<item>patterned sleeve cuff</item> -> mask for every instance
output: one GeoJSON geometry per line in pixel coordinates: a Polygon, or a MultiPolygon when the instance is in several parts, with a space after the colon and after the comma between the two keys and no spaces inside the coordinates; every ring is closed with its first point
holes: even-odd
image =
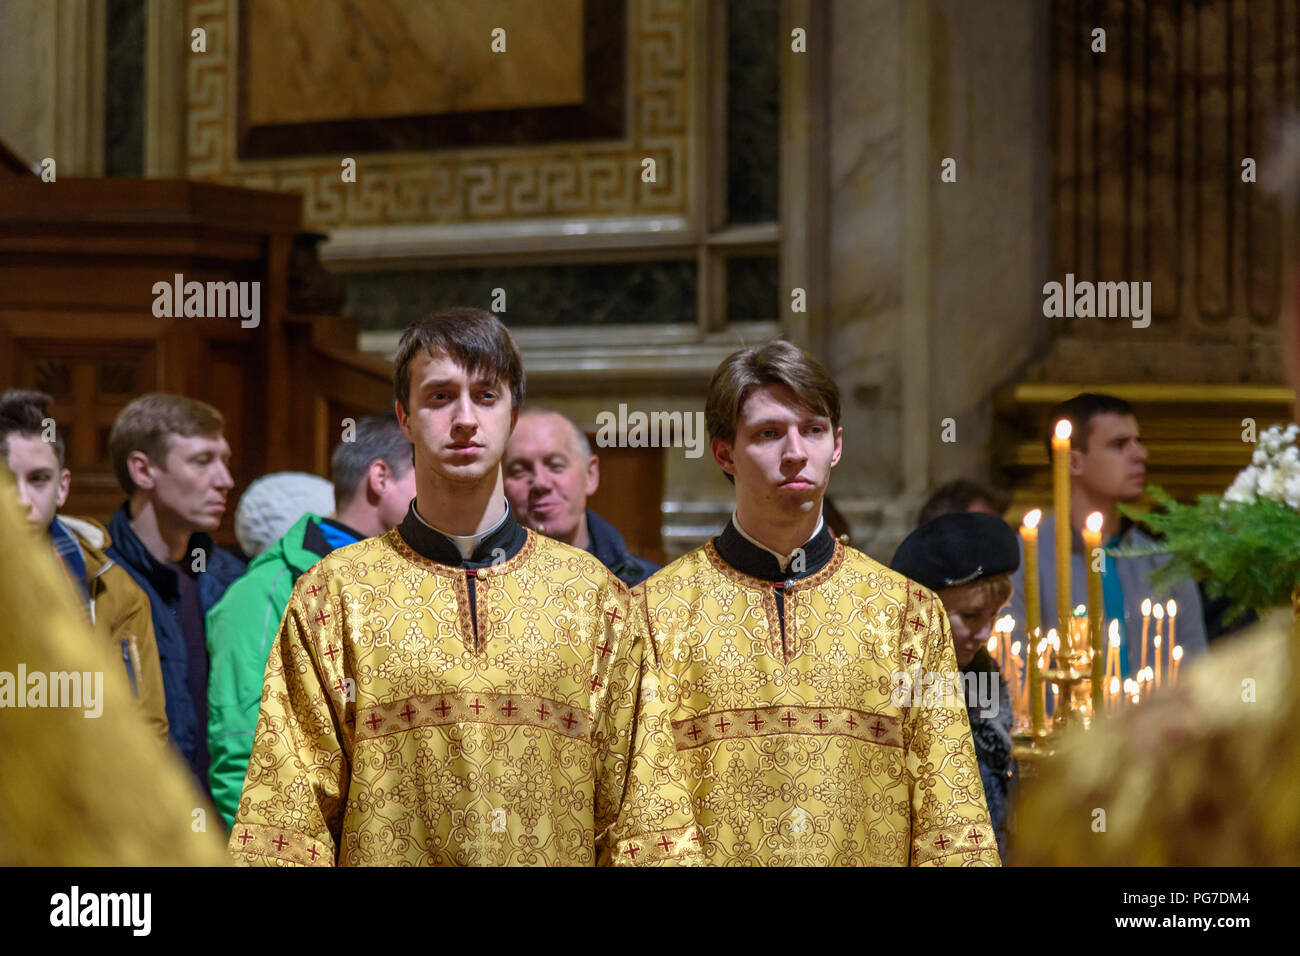
{"type": "Polygon", "coordinates": [[[912,866],[957,866],[969,863],[983,863],[994,866],[1000,865],[993,828],[987,823],[967,823],[919,833],[913,840],[912,866]]]}
{"type": "Polygon", "coordinates": [[[254,865],[283,864],[330,867],[335,865],[333,853],[327,844],[305,834],[279,828],[237,821],[231,833],[229,844],[229,852],[236,862],[254,865]]]}
{"type": "Polygon", "coordinates": [[[647,832],[618,842],[612,855],[611,864],[618,866],[677,865],[702,865],[705,861],[703,833],[697,825],[687,827],[647,832]]]}

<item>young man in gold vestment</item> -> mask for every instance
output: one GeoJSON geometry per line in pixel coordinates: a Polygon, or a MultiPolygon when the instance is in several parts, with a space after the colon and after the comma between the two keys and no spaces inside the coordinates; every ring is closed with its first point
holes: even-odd
{"type": "MultiPolygon", "coordinates": [[[[674,755],[637,750],[631,769],[636,780],[649,778],[643,762],[684,783],[712,865],[998,865],[999,859],[977,765],[964,699],[952,686],[958,671],[947,617],[935,594],[833,538],[822,520],[822,498],[842,448],[838,388],[817,360],[786,341],[736,351],[718,367],[710,386],[705,415],[715,460],[736,486],[736,511],[722,534],[653,575],[638,596],[638,626],[648,628],[655,669],[642,683],[642,698],[662,702],[674,755]]],[[[671,825],[671,817],[634,783],[623,812],[629,827],[649,831],[671,825]]]]}
{"type": "MultiPolygon", "coordinates": [[[[297,580],[269,658],[251,760],[228,846],[238,861],[256,864],[349,865],[582,865],[620,861],[622,844],[638,838],[635,821],[614,825],[627,781],[627,758],[638,723],[654,717],[653,705],[637,706],[643,644],[629,624],[629,590],[593,556],[527,530],[516,521],[504,495],[500,461],[524,396],[524,373],[514,341],[497,318],[480,310],[458,308],[408,327],[394,363],[397,417],[414,448],[417,496],[398,528],[332,552],[297,580]]],[[[660,862],[698,860],[699,833],[687,822],[661,838],[660,862]]],[[[671,788],[655,788],[660,798],[686,812],[688,796],[671,788]]],[[[641,746],[662,750],[651,738],[641,746]]]]}

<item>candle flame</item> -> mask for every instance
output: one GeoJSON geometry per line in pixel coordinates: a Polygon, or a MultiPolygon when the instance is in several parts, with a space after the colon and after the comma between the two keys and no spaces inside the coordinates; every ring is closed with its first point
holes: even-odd
{"type": "Polygon", "coordinates": [[[1112,677],[1110,683],[1110,694],[1118,694],[1120,687],[1120,679],[1117,677],[1112,677]]]}
{"type": "Polygon", "coordinates": [[[1162,643],[1162,639],[1161,635],[1157,634],[1153,638],[1153,645],[1157,648],[1161,647],[1162,643]]]}
{"type": "Polygon", "coordinates": [[[1042,513],[1041,509],[1033,509],[1026,514],[1023,519],[1023,526],[1030,530],[1036,529],[1042,517],[1042,513]]]}
{"type": "Polygon", "coordinates": [[[1111,645],[1118,646],[1120,638],[1119,631],[1119,621],[1115,619],[1110,622],[1108,631],[1111,645]]]}
{"type": "Polygon", "coordinates": [[[996,632],[990,636],[987,647],[990,652],[996,653],[997,645],[997,635],[996,632]]]}
{"type": "Polygon", "coordinates": [[[1157,621],[1162,620],[1164,616],[1164,609],[1159,603],[1155,603],[1152,610],[1153,615],[1157,621]]]}
{"type": "Polygon", "coordinates": [[[1095,533],[1100,532],[1103,524],[1103,515],[1099,512],[1093,512],[1087,518],[1085,523],[1088,530],[1095,533]]]}
{"type": "Polygon", "coordinates": [[[1170,617],[1176,616],[1177,610],[1177,606],[1176,601],[1171,598],[1166,604],[1167,612],[1170,617]]]}
{"type": "Polygon", "coordinates": [[[1172,650],[1172,658],[1176,661],[1181,659],[1183,655],[1183,647],[1180,645],[1175,645],[1172,650]]]}
{"type": "MultiPolygon", "coordinates": [[[[1011,653],[1016,656],[1020,654],[1021,643],[1019,641],[1012,643],[1011,649],[1011,653]]],[[[1181,654],[1177,655],[1181,657],[1181,654]]]]}
{"type": "Polygon", "coordinates": [[[1152,601],[1148,598],[1142,602],[1141,609],[1143,616],[1148,616],[1151,614],[1152,606],[1152,601]]]}
{"type": "Polygon", "coordinates": [[[1055,437],[1059,440],[1064,441],[1070,439],[1072,432],[1072,426],[1071,421],[1067,418],[1063,418],[1056,423],[1055,430],[1055,437]]]}
{"type": "Polygon", "coordinates": [[[1132,678],[1124,679],[1123,686],[1125,694],[1130,695],[1136,692],[1139,685],[1137,681],[1132,678]]]}

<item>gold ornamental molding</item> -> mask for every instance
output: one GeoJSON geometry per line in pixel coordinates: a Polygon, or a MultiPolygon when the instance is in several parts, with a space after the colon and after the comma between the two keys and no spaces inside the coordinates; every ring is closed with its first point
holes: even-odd
{"type": "Polygon", "coordinates": [[[344,183],[340,175],[342,154],[247,160],[237,157],[239,0],[190,0],[189,25],[206,29],[206,53],[189,53],[187,90],[188,122],[186,173],[189,178],[302,194],[306,227],[317,230],[423,224],[466,224],[535,217],[689,216],[689,191],[693,21],[690,4],[655,0],[628,0],[626,64],[629,99],[626,134],[622,139],[483,148],[373,153],[358,150],[356,183],[344,183]],[[642,161],[655,159],[656,182],[642,183],[642,161]]]}

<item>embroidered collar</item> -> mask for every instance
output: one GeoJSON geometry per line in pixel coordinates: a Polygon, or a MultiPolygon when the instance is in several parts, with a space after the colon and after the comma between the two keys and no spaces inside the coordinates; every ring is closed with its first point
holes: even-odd
{"type": "Polygon", "coordinates": [[[734,516],[714,543],[719,555],[726,563],[738,571],[751,577],[772,581],[796,581],[820,571],[830,560],[835,551],[835,542],[823,519],[813,535],[803,547],[803,560],[800,569],[795,568],[794,554],[783,559],[774,551],[758,543],[742,531],[734,516]]]}
{"type": "Polygon", "coordinates": [[[492,528],[478,536],[466,536],[477,538],[477,542],[468,558],[463,557],[460,548],[452,538],[429,525],[418,513],[413,499],[406,516],[397,529],[404,542],[413,550],[432,561],[456,567],[481,567],[499,563],[516,555],[527,540],[527,533],[514,517],[508,502],[502,519],[492,528]]]}

